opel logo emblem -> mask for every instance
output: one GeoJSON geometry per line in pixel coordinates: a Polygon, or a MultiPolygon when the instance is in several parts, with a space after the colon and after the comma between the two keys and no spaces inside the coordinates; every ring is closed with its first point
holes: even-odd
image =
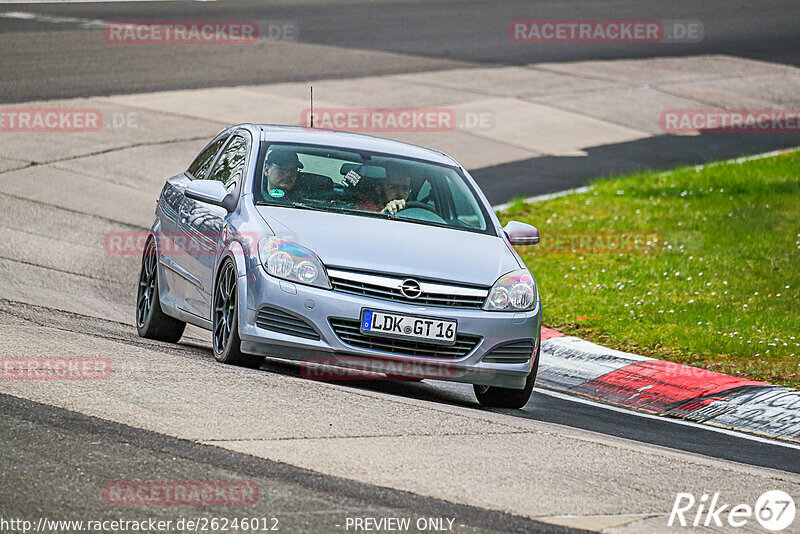
{"type": "Polygon", "coordinates": [[[422,293],[421,287],[419,283],[412,279],[404,280],[401,286],[401,291],[407,298],[411,299],[415,299],[419,297],[422,293]]]}

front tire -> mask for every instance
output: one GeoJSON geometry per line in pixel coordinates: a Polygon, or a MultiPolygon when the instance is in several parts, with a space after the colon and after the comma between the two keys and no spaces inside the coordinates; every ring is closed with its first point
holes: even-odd
{"type": "Polygon", "coordinates": [[[539,357],[539,347],[537,347],[537,351],[533,367],[526,380],[525,387],[522,389],[507,388],[474,384],[473,387],[477,399],[482,406],[489,407],[518,409],[524,407],[530,399],[538,371],[539,357]]]}
{"type": "Polygon", "coordinates": [[[160,305],[157,269],[157,252],[154,240],[150,238],[144,250],[137,294],[137,300],[136,319],[137,331],[140,337],[175,343],[180,340],[186,327],[186,323],[165,314],[160,305]]]}
{"type": "Polygon", "coordinates": [[[238,330],[238,278],[236,268],[231,260],[225,260],[219,273],[214,294],[214,304],[212,332],[214,357],[218,362],[252,368],[258,368],[265,362],[265,357],[242,354],[241,349],[241,341],[238,330]]]}

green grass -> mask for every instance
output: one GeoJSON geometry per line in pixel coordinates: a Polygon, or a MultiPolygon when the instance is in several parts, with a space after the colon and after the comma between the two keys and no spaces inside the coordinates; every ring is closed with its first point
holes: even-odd
{"type": "Polygon", "coordinates": [[[717,164],[697,171],[693,166],[666,173],[647,173],[592,183],[589,191],[527,205],[517,202],[499,216],[504,224],[512,219],[538,226],[543,243],[518,249],[537,280],[544,304],[544,325],[614,348],[730,374],[795,387],[800,384],[800,151],[785,155],[735,164],[717,164]],[[649,235],[642,242],[647,253],[610,252],[605,240],[615,233],[649,235]],[[574,234],[592,237],[593,241],[565,241],[574,234]]]}

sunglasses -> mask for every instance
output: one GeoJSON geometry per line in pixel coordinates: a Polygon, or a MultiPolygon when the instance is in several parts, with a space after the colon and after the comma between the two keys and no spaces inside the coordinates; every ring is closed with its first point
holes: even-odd
{"type": "Polygon", "coordinates": [[[390,188],[395,190],[399,190],[408,192],[412,190],[412,186],[409,184],[389,183],[385,184],[390,188]]]}
{"type": "Polygon", "coordinates": [[[292,174],[296,173],[298,169],[295,167],[283,167],[279,165],[275,164],[269,164],[270,166],[275,168],[280,172],[284,174],[292,174]]]}

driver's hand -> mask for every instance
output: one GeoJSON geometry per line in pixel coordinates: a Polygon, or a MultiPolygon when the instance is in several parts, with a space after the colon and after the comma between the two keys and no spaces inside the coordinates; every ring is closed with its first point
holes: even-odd
{"type": "Polygon", "coordinates": [[[382,211],[382,213],[387,213],[393,215],[399,211],[405,209],[406,201],[403,199],[396,199],[387,203],[385,207],[382,211]]]}

